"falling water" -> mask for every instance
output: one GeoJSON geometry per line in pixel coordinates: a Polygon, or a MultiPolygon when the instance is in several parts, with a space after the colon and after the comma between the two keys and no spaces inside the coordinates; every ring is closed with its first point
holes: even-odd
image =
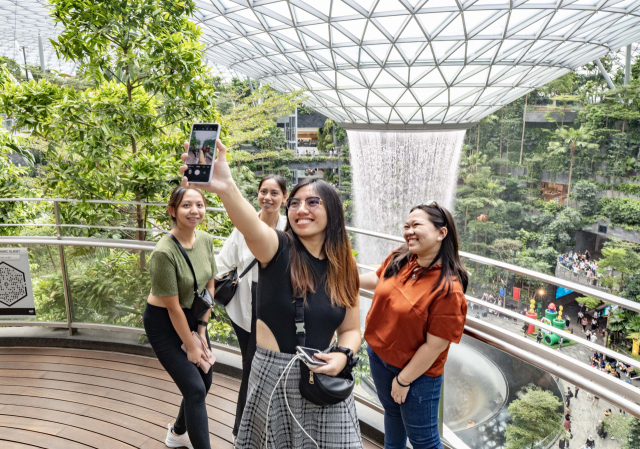
{"type": "MultiPolygon", "coordinates": [[[[457,172],[465,131],[415,132],[348,131],[352,170],[352,185],[355,227],[400,236],[410,208],[427,200],[437,200],[439,204],[448,209],[452,209],[455,193],[457,172]]],[[[398,244],[394,242],[385,242],[376,238],[358,235],[356,242],[359,263],[380,264],[398,244]]]]}

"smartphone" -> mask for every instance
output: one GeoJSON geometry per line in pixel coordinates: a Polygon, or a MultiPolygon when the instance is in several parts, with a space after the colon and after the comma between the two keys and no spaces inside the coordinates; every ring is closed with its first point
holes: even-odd
{"type": "Polygon", "coordinates": [[[319,350],[300,346],[296,346],[296,352],[303,356],[304,362],[308,365],[314,365],[316,366],[327,365],[327,362],[314,357],[314,354],[322,352],[319,350]]]}
{"type": "Polygon", "coordinates": [[[217,147],[216,143],[220,133],[220,125],[216,123],[194,123],[192,126],[189,141],[188,156],[186,162],[188,168],[184,174],[190,183],[203,184],[209,183],[212,175],[214,162],[216,155],[217,147]]]}

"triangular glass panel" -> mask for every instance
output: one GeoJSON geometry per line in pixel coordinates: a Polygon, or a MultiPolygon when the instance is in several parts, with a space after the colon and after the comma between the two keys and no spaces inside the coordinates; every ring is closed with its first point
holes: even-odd
{"type": "Polygon", "coordinates": [[[291,20],[290,12],[289,7],[287,1],[280,1],[278,2],[274,2],[267,5],[263,6],[263,8],[270,10],[290,20],[291,20]]]}
{"type": "Polygon", "coordinates": [[[503,35],[507,21],[508,14],[506,14],[496,19],[493,23],[492,23],[478,33],[477,36],[483,38],[488,38],[501,39],[503,35]]]}
{"type": "Polygon", "coordinates": [[[304,78],[306,82],[311,90],[317,92],[321,89],[325,89],[331,86],[324,80],[320,81],[316,79],[312,78],[308,76],[304,76],[304,78]]]}
{"type": "Polygon", "coordinates": [[[458,116],[462,113],[468,111],[468,107],[461,106],[463,107],[453,106],[455,107],[450,107],[447,113],[447,119],[455,120],[457,116],[458,116]]]}
{"type": "Polygon", "coordinates": [[[447,41],[431,41],[430,45],[433,49],[433,51],[438,61],[441,61],[446,54],[451,48],[452,46],[458,44],[447,41]]]}
{"type": "Polygon", "coordinates": [[[372,91],[370,91],[369,96],[367,102],[368,106],[387,106],[388,104],[389,103],[377,95],[372,91]]]}
{"type": "Polygon", "coordinates": [[[424,39],[426,38],[421,28],[418,23],[413,16],[398,38],[403,39],[424,39]]]}
{"type": "Polygon", "coordinates": [[[440,94],[431,100],[426,104],[431,105],[438,105],[443,106],[448,105],[449,100],[449,96],[448,91],[444,91],[444,92],[440,94]]]}
{"type": "Polygon", "coordinates": [[[365,33],[363,37],[363,42],[368,42],[384,40],[382,41],[388,41],[385,35],[379,30],[376,27],[372,22],[368,23],[365,33]]]}
{"type": "Polygon", "coordinates": [[[426,4],[422,9],[421,11],[432,8],[454,8],[458,9],[458,6],[455,0],[429,0],[426,4]]]}
{"type": "Polygon", "coordinates": [[[422,111],[425,123],[426,122],[428,122],[432,120],[438,115],[440,114],[443,109],[442,107],[422,107],[422,111]]]}
{"type": "Polygon", "coordinates": [[[375,13],[394,11],[407,11],[405,7],[397,0],[382,0],[378,2],[378,3],[375,9],[375,13]]]}
{"type": "Polygon", "coordinates": [[[407,90],[398,101],[398,106],[409,106],[414,107],[418,104],[416,99],[414,97],[410,90],[407,90]]]}
{"type": "Polygon", "coordinates": [[[399,81],[386,71],[384,69],[377,78],[374,84],[376,88],[384,86],[388,87],[393,86],[398,86],[400,85],[399,81]]]}
{"type": "Polygon", "coordinates": [[[415,107],[396,107],[395,110],[404,120],[406,122],[408,122],[419,110],[419,108],[415,107]]]}
{"type": "Polygon", "coordinates": [[[367,89],[348,89],[348,94],[357,99],[359,103],[363,105],[367,103],[367,99],[369,94],[369,90],[367,89]]]}
{"type": "Polygon", "coordinates": [[[390,116],[389,118],[389,122],[392,123],[404,123],[404,122],[400,116],[394,111],[392,111],[390,116]]]}
{"type": "Polygon", "coordinates": [[[316,93],[326,101],[330,101],[339,106],[340,102],[339,98],[337,94],[334,90],[326,90],[322,91],[319,91],[316,93]]]}
{"type": "Polygon", "coordinates": [[[302,38],[304,42],[306,48],[312,47],[314,48],[321,47],[326,48],[326,44],[320,42],[320,41],[316,40],[307,34],[303,33],[301,33],[302,38]]]}
{"type": "Polygon", "coordinates": [[[438,33],[438,37],[447,38],[457,38],[464,39],[465,37],[464,31],[464,27],[461,15],[459,15],[448,24],[442,31],[438,33]]]}
{"type": "Polygon", "coordinates": [[[369,20],[363,19],[359,19],[355,20],[342,21],[338,23],[347,31],[357,38],[359,42],[362,40],[363,34],[366,26],[369,20]]]}
{"type": "Polygon", "coordinates": [[[564,37],[564,35],[568,33],[575,25],[575,23],[572,23],[568,25],[552,32],[550,34],[544,33],[545,37],[548,36],[553,36],[564,37]]]}
{"type": "Polygon", "coordinates": [[[387,71],[392,72],[406,84],[408,83],[409,71],[409,67],[394,67],[390,69],[386,69],[387,71]]]}
{"type": "Polygon", "coordinates": [[[426,29],[431,37],[441,24],[451,16],[451,12],[436,12],[438,13],[420,14],[416,15],[416,17],[419,21],[423,28],[426,29]]]}
{"type": "Polygon", "coordinates": [[[424,63],[431,65],[435,65],[435,62],[431,46],[427,44],[420,52],[418,56],[415,61],[415,62],[419,62],[424,63]]]}
{"type": "Polygon", "coordinates": [[[319,19],[319,18],[312,14],[299,7],[293,6],[293,9],[295,14],[296,20],[296,24],[303,23],[309,21],[315,21],[319,19]]]}
{"type": "Polygon", "coordinates": [[[410,62],[414,59],[418,52],[422,47],[425,44],[421,42],[415,42],[413,43],[397,43],[396,45],[402,53],[406,59],[410,62]]]}
{"type": "Polygon", "coordinates": [[[448,63],[449,63],[456,62],[454,63],[464,64],[465,62],[465,47],[466,46],[462,45],[461,46],[444,60],[448,63]]]}
{"type": "Polygon", "coordinates": [[[395,104],[395,103],[405,91],[407,89],[401,88],[376,88],[376,92],[380,95],[387,99],[390,103],[395,104]]]}
{"type": "Polygon", "coordinates": [[[319,24],[315,25],[311,25],[298,28],[303,32],[306,30],[318,36],[324,40],[328,43],[329,41],[329,28],[328,24],[319,24]]]}
{"type": "Polygon", "coordinates": [[[341,92],[340,96],[343,105],[347,107],[360,107],[364,105],[358,102],[341,92]]]}
{"type": "Polygon", "coordinates": [[[433,86],[438,86],[445,87],[446,84],[440,73],[438,69],[434,69],[421,79],[419,84],[422,86],[426,85],[430,87],[433,86]]]}
{"type": "Polygon", "coordinates": [[[453,87],[449,89],[451,102],[453,104],[457,103],[462,100],[463,100],[465,96],[477,89],[478,88],[472,87],[453,87]]]}
{"type": "Polygon", "coordinates": [[[364,76],[369,85],[371,85],[375,80],[379,73],[380,73],[381,69],[377,68],[372,68],[370,69],[360,69],[360,70],[364,76]]]}
{"type": "Polygon", "coordinates": [[[358,86],[358,83],[339,72],[338,71],[336,76],[337,82],[337,86],[339,89],[343,89],[347,88],[356,87],[358,86]]]}
{"type": "Polygon", "coordinates": [[[310,52],[310,54],[317,58],[321,59],[324,63],[328,65],[333,66],[333,55],[332,53],[329,49],[323,48],[315,50],[314,50],[310,52]]]}
{"type": "Polygon", "coordinates": [[[432,70],[435,69],[432,67],[423,67],[413,66],[410,70],[410,84],[412,85],[421,83],[424,76],[432,70]]]}
{"type": "Polygon", "coordinates": [[[547,26],[547,29],[551,28],[561,23],[566,23],[576,15],[580,13],[580,11],[576,10],[559,9],[555,11],[553,18],[552,18],[547,26]]]}
{"type": "Polygon", "coordinates": [[[356,64],[358,63],[358,61],[360,53],[360,47],[340,47],[336,49],[334,49],[334,53],[336,50],[342,53],[356,64]]]}
{"type": "Polygon", "coordinates": [[[387,63],[393,63],[391,64],[398,63],[402,64],[405,63],[405,62],[401,55],[394,46],[391,50],[387,59],[387,63]]]}
{"type": "Polygon", "coordinates": [[[464,19],[466,28],[468,34],[472,35],[475,28],[480,25],[485,23],[491,16],[496,11],[486,10],[480,10],[472,11],[466,10],[463,14],[464,19]]]}
{"type": "Polygon", "coordinates": [[[330,14],[330,6],[331,6],[330,2],[316,1],[303,1],[312,8],[317,10],[323,14],[328,17],[330,14]]]}
{"type": "Polygon", "coordinates": [[[439,92],[440,88],[412,88],[413,93],[417,97],[420,104],[424,104],[427,100],[439,92]]]}
{"type": "Polygon", "coordinates": [[[351,7],[341,0],[333,0],[331,15],[332,18],[344,16],[360,15],[356,10],[351,7]]]}
{"type": "Polygon", "coordinates": [[[367,116],[367,112],[366,108],[362,107],[350,107],[345,109],[347,109],[347,111],[351,112],[356,115],[359,119],[366,121],[368,120],[367,116]]]}
{"type": "Polygon", "coordinates": [[[343,69],[347,67],[351,67],[353,66],[350,62],[343,58],[337,53],[333,52],[333,58],[335,62],[336,66],[336,68],[340,68],[343,69]]]}
{"type": "Polygon", "coordinates": [[[380,17],[375,19],[382,28],[384,29],[395,39],[401,26],[403,25],[406,19],[406,16],[391,16],[387,17],[380,17]]]}
{"type": "Polygon", "coordinates": [[[369,107],[369,110],[375,114],[379,118],[386,122],[387,122],[392,109],[391,107],[381,107],[375,106],[377,107],[369,107]]]}
{"type": "Polygon", "coordinates": [[[294,41],[299,42],[299,38],[297,33],[295,29],[293,28],[284,28],[272,33],[275,34],[281,34],[290,39],[294,41]]]}
{"type": "Polygon", "coordinates": [[[261,15],[263,19],[267,24],[269,28],[287,26],[290,25],[286,23],[272,17],[264,13],[263,13],[259,15],[261,15]]]}
{"type": "Polygon", "coordinates": [[[378,63],[378,61],[374,60],[369,53],[365,51],[361,51],[360,54],[360,63],[362,67],[363,63],[365,65],[370,65],[374,63],[378,63]]]}
{"type": "Polygon", "coordinates": [[[343,43],[353,43],[353,41],[334,27],[331,27],[331,35],[332,39],[331,42],[332,44],[343,43]]]}
{"type": "Polygon", "coordinates": [[[452,84],[456,77],[459,72],[463,67],[462,65],[458,66],[440,65],[439,68],[442,74],[445,78],[446,79],[448,84],[452,84]]]}
{"type": "MultiPolygon", "coordinates": [[[[383,62],[386,58],[388,53],[391,46],[390,44],[383,44],[379,45],[368,45],[361,47],[371,56],[377,58],[383,62]]],[[[362,52],[361,57],[362,59],[362,52]]]]}
{"type": "MultiPolygon", "coordinates": [[[[541,28],[544,24],[547,18],[543,18],[528,26],[514,34],[508,36],[511,38],[535,37],[541,28]]],[[[510,33],[510,31],[507,32],[510,33]]]]}
{"type": "MultiPolygon", "coordinates": [[[[459,82],[464,85],[473,84],[485,85],[487,81],[487,77],[489,73],[489,69],[485,69],[459,82]]],[[[455,82],[457,83],[460,78],[459,75],[455,82]]]]}

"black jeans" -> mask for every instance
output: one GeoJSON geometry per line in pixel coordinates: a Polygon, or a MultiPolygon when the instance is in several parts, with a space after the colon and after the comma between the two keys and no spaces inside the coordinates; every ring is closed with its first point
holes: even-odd
{"type": "Polygon", "coordinates": [[[251,332],[248,332],[232,321],[232,325],[237,336],[242,356],[242,366],[243,370],[241,384],[239,391],[236,410],[235,424],[232,432],[234,436],[237,436],[243,413],[245,407],[248,387],[248,382],[252,363],[256,350],[256,327],[257,303],[256,296],[258,283],[253,282],[251,287],[252,305],[251,328],[251,332]]]}
{"type": "MultiPolygon", "coordinates": [[[[208,419],[205,400],[212,382],[213,369],[206,374],[199,368],[189,361],[186,354],[181,348],[182,342],[171,321],[167,309],[147,304],[143,316],[143,321],[146,334],[157,358],[176,384],[183,396],[178,415],[174,424],[174,432],[181,435],[188,430],[190,441],[195,449],[210,449],[208,419]]],[[[197,331],[197,321],[191,309],[182,309],[189,324],[190,329],[197,331]]]]}

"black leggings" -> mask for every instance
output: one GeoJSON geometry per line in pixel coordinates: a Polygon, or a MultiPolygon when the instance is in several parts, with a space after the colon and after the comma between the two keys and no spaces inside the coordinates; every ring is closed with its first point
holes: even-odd
{"type": "MultiPolygon", "coordinates": [[[[159,361],[174,381],[183,396],[178,415],[174,424],[174,432],[181,435],[188,430],[190,441],[195,449],[210,449],[208,419],[205,400],[212,382],[213,369],[206,374],[199,368],[189,361],[186,354],[181,348],[182,342],[171,321],[167,309],[147,304],[143,316],[144,327],[150,343],[159,361]]],[[[197,322],[191,309],[182,309],[189,324],[190,330],[197,330],[197,322]]]]}
{"type": "Polygon", "coordinates": [[[235,421],[232,435],[237,436],[238,431],[241,421],[246,402],[248,387],[248,382],[252,363],[256,350],[256,325],[257,303],[256,296],[258,283],[253,282],[251,287],[252,305],[251,328],[251,332],[248,332],[232,321],[232,325],[237,336],[242,356],[242,366],[243,370],[241,383],[238,396],[235,421]]]}

